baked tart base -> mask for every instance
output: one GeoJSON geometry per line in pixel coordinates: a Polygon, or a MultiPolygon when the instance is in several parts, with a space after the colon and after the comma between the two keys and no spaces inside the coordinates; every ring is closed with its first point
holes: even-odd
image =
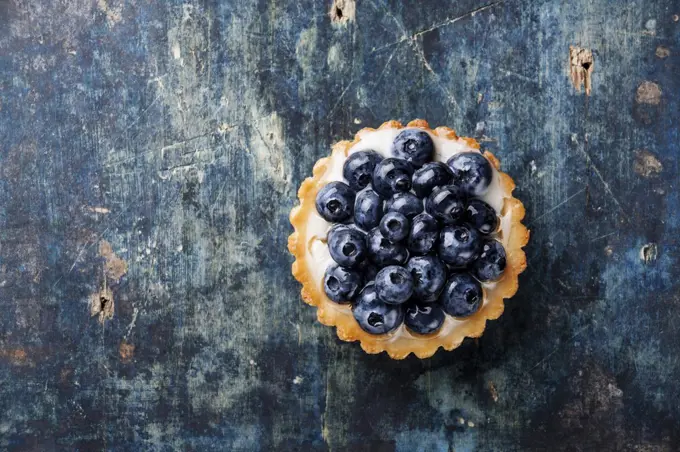
{"type": "MultiPolygon", "coordinates": [[[[288,239],[288,249],[295,258],[292,268],[293,275],[302,284],[301,297],[307,304],[317,307],[317,316],[320,323],[336,327],[338,337],[345,341],[360,341],[361,348],[371,354],[386,352],[392,359],[402,359],[412,353],[419,358],[429,358],[441,347],[448,351],[458,347],[467,336],[472,338],[481,336],[488,320],[497,319],[503,312],[505,299],[512,297],[518,289],[518,276],[526,267],[526,257],[522,248],[528,243],[529,231],[521,222],[525,214],[525,209],[522,203],[511,195],[516,185],[511,177],[500,171],[500,161],[488,151],[483,154],[495,167],[503,199],[499,215],[502,225],[499,237],[505,247],[507,264],[502,278],[495,282],[484,286],[484,301],[480,309],[469,317],[458,319],[447,316],[440,330],[429,335],[420,335],[412,332],[402,325],[394,331],[383,335],[373,335],[362,330],[352,314],[351,305],[334,303],[325,295],[321,282],[315,278],[313,268],[319,264],[310,257],[307,248],[312,237],[308,234],[309,217],[316,214],[315,200],[318,192],[327,182],[325,177],[333,157],[347,158],[351,148],[361,141],[362,135],[376,130],[405,128],[400,122],[392,120],[384,123],[378,129],[364,128],[356,134],[354,141],[341,141],[334,145],[330,156],[317,161],[313,169],[313,176],[302,183],[298,192],[300,204],[291,210],[290,219],[295,231],[288,239]]],[[[405,127],[422,129],[437,137],[458,142],[476,150],[480,149],[479,143],[472,138],[458,137],[454,131],[447,127],[430,128],[425,120],[415,120],[408,123],[405,127]]]]}

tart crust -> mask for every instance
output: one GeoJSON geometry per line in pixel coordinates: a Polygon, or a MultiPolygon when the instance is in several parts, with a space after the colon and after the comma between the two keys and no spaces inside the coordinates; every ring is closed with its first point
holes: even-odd
{"type": "MultiPolygon", "coordinates": [[[[504,311],[504,299],[512,297],[518,289],[518,276],[526,267],[526,256],[522,249],[529,240],[529,231],[521,222],[525,214],[525,209],[522,203],[511,195],[516,185],[511,177],[500,171],[500,161],[487,150],[484,154],[498,171],[501,187],[505,196],[501,214],[510,216],[510,226],[502,234],[509,234],[505,248],[507,265],[502,277],[491,291],[484,290],[485,301],[481,309],[457,326],[444,334],[418,335],[410,332],[398,334],[405,326],[401,326],[393,332],[383,335],[372,335],[362,330],[352,314],[350,305],[340,305],[328,299],[321,287],[313,278],[309,266],[314,264],[306,260],[306,225],[310,213],[315,212],[315,201],[318,190],[326,184],[321,181],[328,167],[329,158],[319,158],[313,169],[313,177],[304,180],[298,191],[300,204],[292,209],[289,219],[295,230],[288,240],[288,249],[295,258],[292,268],[292,274],[302,285],[301,296],[306,303],[317,307],[317,316],[320,323],[336,327],[338,337],[345,341],[359,341],[363,350],[372,354],[384,351],[393,359],[403,359],[411,353],[422,359],[431,356],[441,347],[449,351],[457,348],[466,337],[478,337],[482,335],[487,321],[497,319],[504,311]]],[[[479,149],[479,143],[472,138],[458,137],[454,131],[447,127],[429,128],[429,124],[420,118],[408,123],[406,127],[418,127],[440,137],[463,140],[470,148],[479,149]]],[[[332,155],[337,153],[347,156],[351,147],[360,141],[360,133],[376,129],[366,128],[356,133],[354,141],[341,141],[332,146],[332,155]]],[[[379,128],[405,128],[399,121],[391,120],[382,124],[379,128]]],[[[446,321],[452,320],[448,315],[446,321]]]]}

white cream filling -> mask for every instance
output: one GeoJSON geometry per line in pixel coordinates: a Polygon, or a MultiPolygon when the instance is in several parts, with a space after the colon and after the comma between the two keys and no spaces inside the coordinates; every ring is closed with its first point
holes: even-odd
{"type": "MultiPolygon", "coordinates": [[[[325,270],[333,262],[329,252],[326,240],[327,234],[332,224],[325,220],[314,210],[309,216],[307,226],[307,235],[306,260],[310,263],[309,270],[316,283],[322,287],[325,270]]],[[[503,192],[497,170],[493,167],[493,177],[488,191],[480,198],[494,208],[500,219],[500,231],[496,237],[506,248],[509,235],[509,230],[511,222],[511,212],[507,212],[505,216],[501,215],[504,199],[509,198],[512,194],[503,192]]],[[[393,140],[402,129],[391,128],[371,131],[361,131],[360,136],[360,141],[350,148],[348,155],[364,150],[373,150],[386,157],[392,157],[391,148],[393,140]]],[[[428,132],[433,140],[435,151],[434,160],[445,163],[451,156],[463,152],[481,152],[469,146],[463,139],[452,139],[436,136],[428,132]]],[[[346,157],[336,153],[330,157],[325,174],[321,177],[321,182],[344,181],[342,174],[346,157]]],[[[456,320],[448,316],[441,333],[465,320],[456,320]]],[[[487,290],[494,287],[496,283],[482,283],[487,290]]]]}

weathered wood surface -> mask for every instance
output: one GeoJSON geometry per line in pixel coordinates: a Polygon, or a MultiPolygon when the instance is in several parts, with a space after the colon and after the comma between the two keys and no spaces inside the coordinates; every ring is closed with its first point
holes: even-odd
{"type": "Polygon", "coordinates": [[[325,1],[0,0],[0,448],[8,450],[178,450],[671,451],[680,443],[680,297],[678,293],[680,26],[678,1],[430,0],[417,2],[373,0],[344,1],[340,15],[325,1]],[[517,196],[526,203],[532,238],[519,293],[480,339],[426,361],[365,355],[356,344],[340,343],[334,331],[315,322],[315,310],[301,303],[285,248],[297,186],[334,141],[391,118],[409,120],[418,116],[480,138],[518,183],[517,196]]]}

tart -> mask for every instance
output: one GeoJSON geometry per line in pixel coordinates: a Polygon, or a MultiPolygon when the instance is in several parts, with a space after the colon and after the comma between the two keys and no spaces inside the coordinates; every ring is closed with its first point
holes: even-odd
{"type": "Polygon", "coordinates": [[[522,248],[528,243],[529,231],[521,222],[525,214],[524,205],[511,195],[515,185],[511,177],[500,171],[500,162],[490,152],[482,152],[474,139],[457,136],[452,129],[445,127],[430,128],[425,120],[413,120],[405,126],[396,121],[388,121],[377,129],[365,128],[358,132],[353,141],[342,141],[334,145],[330,156],[316,162],[312,176],[303,182],[298,193],[300,204],[292,209],[290,219],[295,231],[289,238],[288,247],[295,260],[292,266],[292,274],[302,285],[302,300],[316,308],[319,323],[336,327],[338,338],[347,341],[358,341],[367,353],[387,352],[392,359],[402,359],[411,353],[420,358],[430,357],[441,347],[449,351],[458,347],[466,337],[479,337],[485,329],[486,321],[498,318],[504,310],[504,299],[512,297],[518,289],[518,275],[526,268],[526,258],[522,248]]]}

